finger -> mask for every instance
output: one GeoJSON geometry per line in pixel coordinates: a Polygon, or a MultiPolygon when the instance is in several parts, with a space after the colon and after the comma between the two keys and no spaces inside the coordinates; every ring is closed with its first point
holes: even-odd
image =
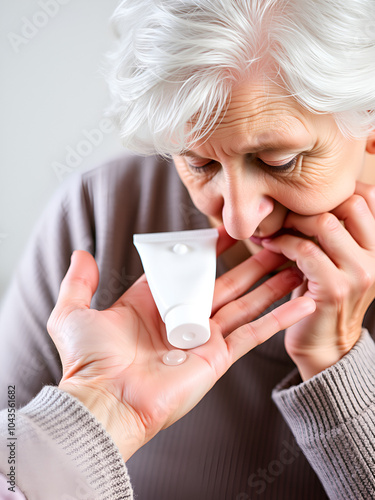
{"type": "Polygon", "coordinates": [[[92,255],[85,251],[78,250],[73,252],[70,266],[61,284],[58,299],[56,305],[55,310],[60,311],[67,309],[70,311],[77,309],[85,309],[90,308],[90,303],[98,285],[99,277],[99,273],[97,265],[92,255]]]}
{"type": "Polygon", "coordinates": [[[303,276],[299,270],[295,267],[290,267],[281,271],[276,275],[272,277],[247,294],[236,300],[230,302],[219,310],[214,316],[215,321],[220,323],[224,336],[243,324],[253,320],[265,311],[269,306],[289,293],[303,282],[303,276]]]}
{"type": "Polygon", "coordinates": [[[343,221],[347,230],[350,234],[361,247],[370,250],[375,250],[375,218],[366,200],[363,196],[357,194],[352,196],[333,211],[332,212],[337,218],[343,221]]]}
{"type": "Polygon", "coordinates": [[[228,349],[231,353],[233,363],[241,357],[257,346],[261,344],[278,332],[291,326],[314,312],[316,307],[315,303],[312,299],[305,297],[300,297],[287,302],[264,316],[235,330],[225,339],[228,349]]]}
{"type": "Polygon", "coordinates": [[[319,282],[323,288],[327,285],[332,286],[332,278],[338,270],[336,266],[328,256],[317,244],[310,240],[291,235],[283,235],[272,240],[261,242],[265,247],[275,252],[280,252],[296,263],[298,267],[308,279],[314,282],[319,282]]]}
{"type": "Polygon", "coordinates": [[[224,337],[242,325],[255,319],[276,301],[280,299],[289,293],[303,282],[303,277],[300,271],[295,267],[291,267],[281,271],[276,275],[272,277],[249,293],[238,299],[229,303],[218,311],[212,318],[220,327],[224,337]]]}
{"type": "Polygon", "coordinates": [[[262,278],[279,267],[284,264],[287,260],[283,255],[264,249],[221,276],[216,280],[212,311],[214,313],[226,304],[231,301],[238,298],[246,292],[256,283],[262,278]]]}
{"type": "MultiPolygon", "coordinates": [[[[285,227],[290,228],[301,233],[309,237],[316,238],[322,248],[332,262],[338,267],[343,268],[347,266],[354,253],[358,252],[358,244],[336,216],[332,213],[325,213],[314,216],[302,216],[295,214],[291,214],[285,222],[285,227]]],[[[279,241],[286,240],[293,235],[284,235],[272,241],[279,241]]],[[[312,246],[307,244],[305,248],[303,242],[300,247],[305,250],[311,250],[312,246]]],[[[304,241],[302,237],[298,241],[304,241]]],[[[273,249],[270,245],[268,248],[273,249]]]]}

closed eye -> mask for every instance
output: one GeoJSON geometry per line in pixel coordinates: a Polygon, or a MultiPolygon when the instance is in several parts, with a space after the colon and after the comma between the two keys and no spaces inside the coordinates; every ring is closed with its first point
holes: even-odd
{"type": "Polygon", "coordinates": [[[287,171],[295,167],[296,164],[298,159],[298,156],[297,156],[293,158],[288,162],[284,164],[278,165],[272,165],[268,164],[259,158],[257,159],[261,164],[263,166],[274,171],[283,172],[283,171],[287,171]]]}
{"type": "MultiPolygon", "coordinates": [[[[275,172],[285,172],[294,168],[298,159],[298,155],[285,164],[277,165],[271,165],[265,162],[259,158],[256,158],[256,160],[261,166],[266,168],[275,172]]],[[[194,161],[188,162],[189,168],[193,171],[199,174],[205,173],[218,164],[215,160],[210,160],[205,163],[201,162],[194,163],[194,161]]]]}
{"type": "Polygon", "coordinates": [[[213,160],[211,160],[206,163],[202,164],[195,164],[191,162],[188,161],[189,168],[193,171],[197,173],[204,173],[209,170],[214,166],[218,163],[217,162],[213,160]]]}

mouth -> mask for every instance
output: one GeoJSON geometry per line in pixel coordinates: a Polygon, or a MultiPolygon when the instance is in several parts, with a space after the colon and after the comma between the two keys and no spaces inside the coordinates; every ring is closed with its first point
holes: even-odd
{"type": "Polygon", "coordinates": [[[249,238],[251,241],[259,246],[262,246],[262,242],[267,239],[270,240],[270,239],[274,239],[280,236],[285,235],[289,235],[303,238],[304,239],[309,239],[316,242],[319,241],[314,237],[309,237],[302,233],[298,231],[292,229],[286,228],[281,228],[281,229],[271,234],[264,236],[261,237],[257,236],[252,236],[249,238]]]}
{"type": "Polygon", "coordinates": [[[259,237],[261,236],[251,236],[249,239],[254,243],[260,246],[262,246],[262,241],[268,239],[273,239],[284,234],[290,234],[291,231],[286,229],[287,228],[281,228],[281,229],[271,234],[265,236],[259,237]]]}

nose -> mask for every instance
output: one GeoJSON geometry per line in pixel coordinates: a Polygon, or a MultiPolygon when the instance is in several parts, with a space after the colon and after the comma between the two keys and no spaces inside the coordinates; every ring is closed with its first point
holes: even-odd
{"type": "Polygon", "coordinates": [[[264,219],[273,212],[275,205],[275,201],[267,194],[267,186],[263,179],[255,178],[258,176],[240,175],[239,172],[226,178],[222,191],[222,220],[228,234],[232,237],[240,240],[247,239],[254,234],[255,231],[264,219]]]}

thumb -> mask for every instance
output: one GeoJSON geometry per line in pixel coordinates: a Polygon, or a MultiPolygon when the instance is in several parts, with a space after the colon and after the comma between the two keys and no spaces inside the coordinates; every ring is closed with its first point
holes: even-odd
{"type": "Polygon", "coordinates": [[[62,315],[66,317],[72,311],[78,309],[86,309],[90,308],[90,304],[99,282],[99,273],[97,265],[92,255],[85,251],[77,250],[72,253],[70,266],[61,284],[58,299],[52,315],[58,317],[62,315]]]}

